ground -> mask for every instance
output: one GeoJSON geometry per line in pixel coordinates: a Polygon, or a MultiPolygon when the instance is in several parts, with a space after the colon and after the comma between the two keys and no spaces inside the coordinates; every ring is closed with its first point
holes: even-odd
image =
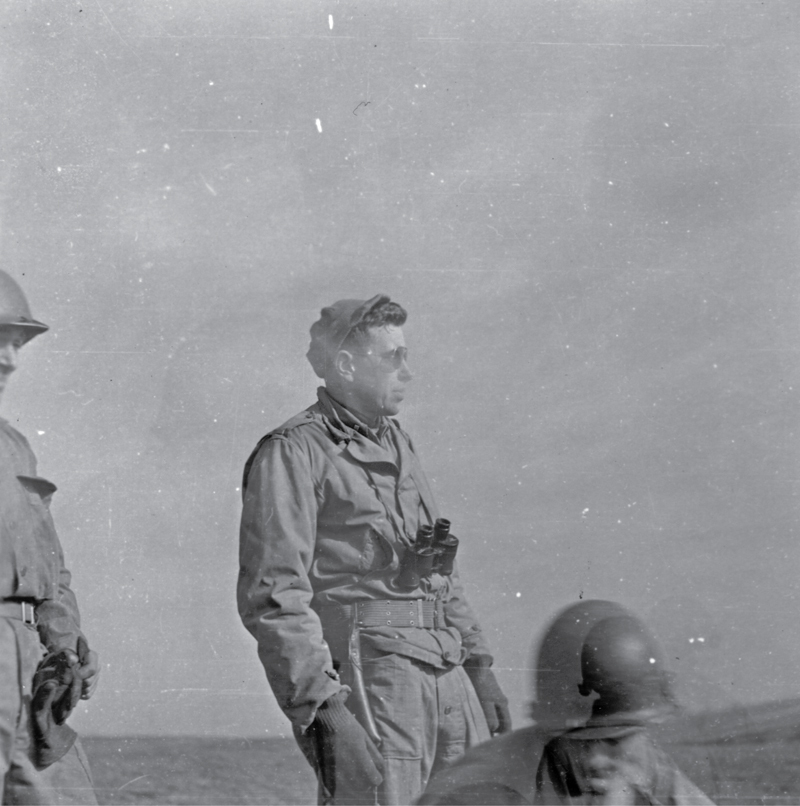
{"type": "MultiPolygon", "coordinates": [[[[291,739],[212,739],[185,737],[88,737],[84,742],[91,761],[100,804],[287,804],[312,804],[316,802],[316,784],[310,768],[291,739]]],[[[669,747],[675,759],[708,757],[713,778],[698,783],[720,804],[800,804],[800,739],[782,736],[778,742],[762,736],[758,741],[725,741],[669,747]]]]}
{"type": "Polygon", "coordinates": [[[186,737],[90,737],[83,740],[91,762],[99,804],[287,804],[310,804],[316,802],[316,786],[313,773],[292,739],[213,739],[186,737]]]}

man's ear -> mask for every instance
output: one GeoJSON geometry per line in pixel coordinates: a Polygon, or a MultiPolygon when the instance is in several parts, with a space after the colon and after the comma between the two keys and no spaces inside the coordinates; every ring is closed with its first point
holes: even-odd
{"type": "Polygon", "coordinates": [[[343,380],[350,382],[354,380],[355,368],[353,354],[346,350],[339,350],[336,355],[333,362],[333,367],[336,374],[343,380]]]}

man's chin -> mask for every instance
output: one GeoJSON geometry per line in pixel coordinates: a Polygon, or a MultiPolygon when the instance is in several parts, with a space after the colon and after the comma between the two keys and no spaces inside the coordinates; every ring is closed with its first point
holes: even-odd
{"type": "Polygon", "coordinates": [[[382,412],[382,416],[394,416],[398,414],[400,410],[401,406],[402,400],[393,403],[384,405],[382,412]]]}

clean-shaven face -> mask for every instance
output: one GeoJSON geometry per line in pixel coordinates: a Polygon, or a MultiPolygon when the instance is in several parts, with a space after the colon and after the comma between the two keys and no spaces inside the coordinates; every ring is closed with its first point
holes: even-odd
{"type": "Polygon", "coordinates": [[[404,335],[400,327],[389,325],[379,328],[371,328],[368,332],[371,339],[351,350],[355,370],[353,384],[351,388],[352,405],[363,415],[371,419],[381,416],[393,416],[398,413],[405,394],[405,387],[413,377],[407,365],[404,335]]]}
{"type": "Polygon", "coordinates": [[[0,327],[0,398],[2,398],[10,376],[16,369],[18,365],[18,354],[25,341],[24,333],[20,328],[11,326],[12,327],[0,327]]]}

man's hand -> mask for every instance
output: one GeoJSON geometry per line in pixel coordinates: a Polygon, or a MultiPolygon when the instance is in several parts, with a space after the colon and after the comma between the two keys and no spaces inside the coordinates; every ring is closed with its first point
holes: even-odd
{"type": "Polygon", "coordinates": [[[97,653],[89,649],[88,644],[82,636],[78,638],[77,650],[79,665],[77,669],[77,675],[81,682],[81,692],[80,699],[89,700],[94,693],[98,685],[100,672],[99,657],[97,653]]]}
{"type": "Polygon", "coordinates": [[[315,742],[316,763],[324,786],[338,803],[345,792],[346,803],[355,803],[360,800],[359,792],[365,803],[375,803],[375,788],[382,782],[383,762],[382,756],[368,735],[344,704],[347,695],[341,692],[332,696],[319,707],[316,717],[305,736],[315,742]]]}
{"type": "Polygon", "coordinates": [[[38,666],[32,682],[32,703],[34,711],[51,715],[55,725],[63,725],[79,701],[81,689],[81,684],[76,672],[79,662],[77,654],[69,648],[63,648],[47,655],[38,666]]]}
{"type": "Polygon", "coordinates": [[[464,668],[474,688],[484,712],[489,730],[492,735],[501,734],[511,731],[511,718],[507,699],[500,688],[491,669],[492,658],[486,655],[472,655],[464,663],[464,668]]]}

